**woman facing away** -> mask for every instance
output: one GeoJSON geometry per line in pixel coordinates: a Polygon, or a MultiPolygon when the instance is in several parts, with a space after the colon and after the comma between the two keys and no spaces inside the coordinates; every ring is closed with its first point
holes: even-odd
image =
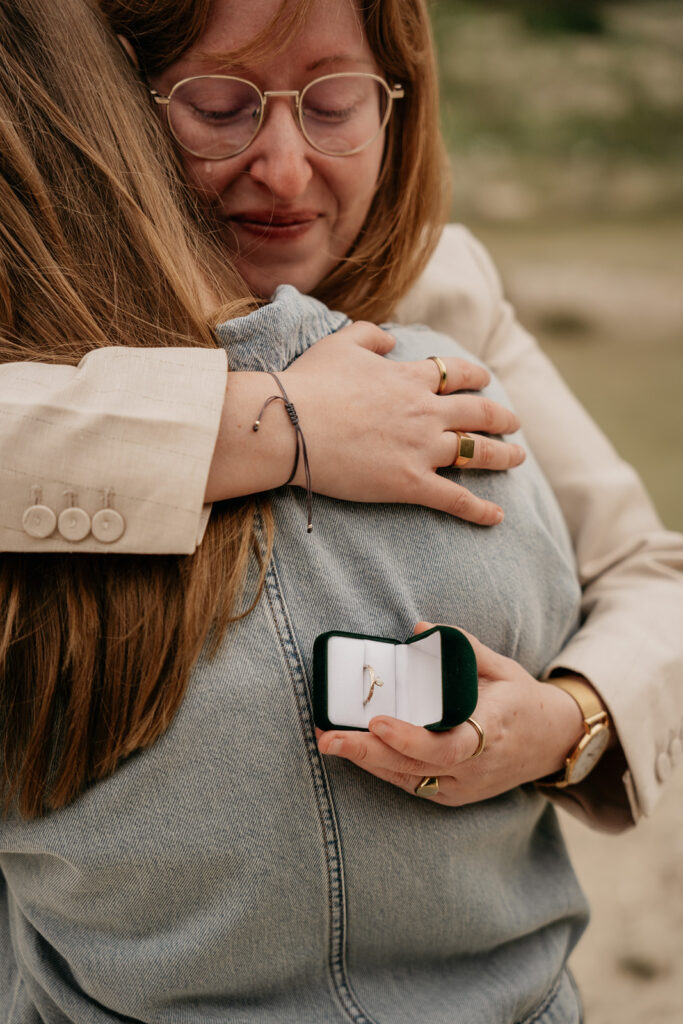
{"type": "MultiPolygon", "coordinates": [[[[504,524],[488,532],[430,509],[401,504],[355,504],[319,496],[314,535],[306,533],[306,508],[297,491],[283,488],[258,508],[248,498],[216,508],[195,556],[154,558],[4,554],[0,570],[3,606],[2,687],[3,796],[7,812],[0,826],[3,1018],[13,1023],[121,1021],[520,1021],[578,1021],[581,1009],[564,964],[587,919],[585,903],[567,859],[552,807],[533,787],[517,787],[495,798],[452,809],[446,792],[425,800],[337,758],[323,759],[316,746],[307,687],[314,636],[330,628],[406,638],[419,617],[462,623],[502,655],[478,648],[481,665],[510,654],[526,667],[528,685],[543,692],[537,721],[562,750],[575,731],[565,723],[566,692],[532,680],[577,626],[579,595],[569,540],[551,493],[532,459],[512,474],[481,475],[476,490],[507,509],[504,524]]],[[[73,359],[127,334],[143,365],[150,341],[166,343],[166,362],[189,359],[193,346],[213,347],[201,310],[240,293],[238,284],[202,251],[174,194],[160,134],[114,42],[81,0],[66,0],[58,11],[41,0],[17,0],[0,6],[3,241],[2,332],[5,356],[73,359]]],[[[269,304],[219,325],[217,336],[238,371],[285,370],[297,356],[314,358],[317,339],[344,327],[346,318],[287,286],[269,304]]],[[[435,343],[452,371],[464,350],[423,328],[397,328],[394,358],[420,362],[425,371],[435,343]]]]}
{"type": "MultiPolygon", "coordinates": [[[[478,480],[478,490],[506,507],[505,526],[483,533],[421,509],[352,507],[322,497],[314,538],[305,537],[305,511],[290,492],[275,495],[276,546],[261,602],[222,640],[214,663],[200,659],[182,705],[173,719],[210,613],[227,615],[220,570],[207,554],[234,537],[225,570],[244,563],[251,536],[250,507],[230,507],[213,521],[194,561],[156,558],[143,569],[112,558],[50,564],[62,584],[55,594],[54,578],[36,602],[36,572],[28,583],[26,559],[5,562],[10,607],[8,680],[47,680],[32,732],[9,751],[32,755],[31,768],[56,811],[30,822],[11,817],[0,831],[7,890],[9,1020],[195,1019],[428,1020],[576,1020],[579,1010],[562,966],[585,912],[547,805],[527,787],[454,812],[374,780],[340,760],[321,761],[314,747],[304,683],[314,634],[331,626],[403,636],[420,616],[461,623],[538,674],[574,628],[577,596],[563,527],[532,463],[511,476],[478,480]],[[123,756],[152,742],[174,720],[162,739],[109,774],[123,756]],[[86,623],[96,638],[99,619],[106,624],[96,650],[88,649],[86,623]],[[85,702],[99,735],[74,713],[85,702]],[[21,642],[28,614],[40,637],[21,642]],[[70,804],[82,783],[106,776],[70,804]],[[163,598],[164,630],[154,626],[163,598]],[[40,765],[51,749],[57,765],[40,765]],[[133,633],[143,607],[149,618],[133,633]]],[[[220,329],[233,366],[279,369],[344,320],[287,290],[270,306],[220,329]]],[[[98,170],[132,218],[135,252],[163,211],[143,204],[149,218],[139,221],[96,148],[103,144],[109,162],[131,130],[120,103],[107,106],[117,131],[104,134],[98,107],[96,142],[78,143],[76,165],[98,170]]],[[[208,341],[191,298],[152,311],[174,342],[208,341]]],[[[87,289],[93,253],[84,261],[81,237],[69,238],[75,259],[65,276],[86,310],[100,289],[87,289]]],[[[63,207],[45,194],[39,210],[30,203],[28,213],[43,216],[34,243],[61,238],[63,207]]],[[[38,25],[12,25],[11,43],[60,39],[60,28],[41,12],[38,25]]],[[[432,334],[398,329],[397,355],[417,360],[434,350],[432,334]]],[[[132,308],[150,294],[173,295],[182,284],[160,255],[170,235],[161,233],[162,245],[151,250],[172,286],[132,289],[132,308]]],[[[59,51],[98,53],[81,11],[59,51]]],[[[546,731],[556,730],[568,698],[547,686],[546,731]]],[[[41,52],[48,96],[69,97],[69,84],[53,81],[54,69],[41,52]]],[[[23,202],[27,146],[19,146],[13,188],[23,202]]],[[[92,320],[81,319],[85,349],[104,340],[92,320]]],[[[92,110],[77,109],[70,95],[67,113],[92,131],[92,110]]],[[[51,123],[74,140],[57,107],[48,106],[51,123]]],[[[111,85],[104,57],[97,68],[104,100],[111,85]]],[[[37,324],[61,325],[43,309],[37,324]]],[[[445,356],[463,351],[439,338],[445,356]]],[[[58,359],[59,334],[45,343],[58,359]]],[[[17,222],[25,248],[26,209],[17,222]]],[[[110,327],[112,307],[96,309],[110,327]]],[[[43,297],[54,302],[54,290],[43,283],[43,297]]],[[[27,94],[44,109],[46,94],[27,94]]],[[[13,280],[5,295],[21,294],[13,280]]]]}
{"type": "MultiPolygon", "coordinates": [[[[417,0],[360,6],[367,41],[358,27],[342,53],[328,26],[336,24],[322,0],[279,4],[274,0],[173,0],[133,6],[123,0],[103,0],[102,8],[139,67],[221,241],[256,294],[268,297],[277,283],[294,283],[354,317],[424,322],[453,336],[496,370],[522,415],[527,439],[555,491],[570,531],[583,590],[582,627],[544,670],[588,679],[611,714],[613,747],[584,782],[553,795],[600,828],[623,828],[652,809],[681,751],[679,689],[682,540],[663,529],[633,471],[618,457],[511,314],[488,256],[462,228],[447,227],[424,274],[406,295],[432,249],[442,225],[444,181],[437,127],[436,80],[425,4],[417,0]],[[290,107],[291,95],[265,98],[259,132],[231,156],[210,147],[225,134],[220,101],[236,96],[234,77],[259,111],[258,93],[302,89],[322,76],[368,70],[403,88],[381,139],[349,157],[316,150],[290,107]],[[210,142],[197,146],[198,127],[210,142]]],[[[270,489],[287,479],[294,443],[285,411],[276,407],[258,435],[251,432],[251,414],[272,386],[264,372],[232,372],[219,424],[217,406],[224,392],[215,355],[199,348],[178,367],[155,371],[153,353],[146,353],[144,375],[136,352],[93,353],[79,369],[4,367],[0,383],[23,390],[10,415],[18,456],[3,458],[2,546],[11,550],[193,551],[205,523],[201,501],[270,489]],[[47,537],[28,537],[22,525],[32,485],[43,488],[45,504],[59,513],[74,491],[91,516],[110,498],[124,514],[125,529],[113,543],[91,532],[74,542],[54,528],[47,537]],[[35,419],[51,427],[34,432],[35,419]]],[[[487,422],[471,394],[452,397],[448,408],[424,405],[437,369],[402,369],[378,356],[391,343],[358,333],[329,339],[287,370],[288,386],[306,430],[314,489],[331,497],[368,501],[412,501],[483,523],[494,523],[498,507],[465,485],[474,466],[505,468],[520,460],[519,450],[477,437],[474,459],[455,483],[434,472],[454,458],[453,430],[509,429],[495,414],[487,422]]],[[[481,697],[489,726],[502,720],[500,740],[475,763],[459,769],[458,803],[475,800],[548,773],[548,759],[557,757],[508,665],[509,705],[481,697]]],[[[425,760],[418,735],[405,733],[395,738],[406,755],[425,760]]],[[[347,737],[344,751],[379,769],[377,761],[347,737]]],[[[449,371],[449,390],[470,384],[461,365],[449,371]]]]}

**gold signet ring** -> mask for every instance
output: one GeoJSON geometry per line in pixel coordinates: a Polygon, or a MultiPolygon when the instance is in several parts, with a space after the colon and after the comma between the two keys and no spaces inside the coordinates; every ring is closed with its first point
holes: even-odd
{"type": "Polygon", "coordinates": [[[477,758],[484,751],[485,745],[485,733],[481,726],[473,718],[469,717],[465,720],[476,730],[478,737],[478,746],[469,759],[477,758]]]}
{"type": "Polygon", "coordinates": [[[429,797],[438,794],[439,790],[439,781],[438,777],[433,777],[425,776],[414,790],[415,795],[422,797],[429,797]]]}
{"type": "Polygon", "coordinates": [[[363,706],[366,706],[372,698],[374,694],[375,687],[381,687],[384,685],[384,681],[379,678],[372,666],[365,664],[363,667],[364,671],[367,670],[369,674],[371,683],[368,695],[363,701],[363,706]]]}
{"type": "Polygon", "coordinates": [[[434,355],[427,357],[435,363],[439,371],[440,377],[438,388],[436,393],[440,395],[444,392],[447,385],[447,372],[446,367],[442,359],[439,356],[434,355]]]}
{"type": "Polygon", "coordinates": [[[455,431],[456,436],[458,440],[458,447],[456,457],[453,463],[454,467],[461,467],[470,462],[474,455],[475,441],[469,434],[463,432],[455,431]]]}

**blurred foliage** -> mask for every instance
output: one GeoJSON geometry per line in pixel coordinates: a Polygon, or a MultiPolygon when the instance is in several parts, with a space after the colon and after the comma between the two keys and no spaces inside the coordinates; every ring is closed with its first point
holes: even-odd
{"type": "Polygon", "coordinates": [[[640,470],[668,526],[683,530],[683,418],[680,411],[680,385],[683,369],[683,0],[641,0],[595,3],[574,0],[437,0],[432,9],[440,59],[443,120],[453,171],[453,219],[468,222],[491,250],[522,321],[536,334],[569,383],[618,448],[640,470]]]}
{"type": "Polygon", "coordinates": [[[517,8],[524,23],[531,29],[539,32],[560,33],[601,34],[607,29],[603,11],[604,4],[593,0],[519,0],[511,0],[507,7],[517,8]]]}
{"type": "Polygon", "coordinates": [[[440,57],[444,130],[453,160],[456,206],[464,216],[497,220],[553,215],[627,215],[683,209],[683,5],[672,0],[646,3],[553,3],[441,0],[434,5],[434,21],[440,57]],[[591,9],[604,21],[604,33],[555,32],[541,35],[529,26],[530,13],[543,9],[549,17],[570,6],[577,17],[579,9],[591,9]]]}

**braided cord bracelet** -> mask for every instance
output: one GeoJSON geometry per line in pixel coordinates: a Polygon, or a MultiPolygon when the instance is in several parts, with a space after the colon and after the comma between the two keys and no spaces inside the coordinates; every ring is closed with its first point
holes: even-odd
{"type": "Polygon", "coordinates": [[[272,395],[266,399],[252,427],[254,432],[259,431],[262,416],[269,405],[275,401],[282,401],[296,433],[296,453],[293,467],[289,477],[285,482],[285,486],[292,481],[297,471],[300,455],[303,459],[306,487],[307,523],[307,533],[312,532],[312,489],[309,463],[306,444],[305,440],[294,405],[290,400],[279,378],[272,371],[267,371],[276,383],[280,391],[280,395],[272,395]]]}

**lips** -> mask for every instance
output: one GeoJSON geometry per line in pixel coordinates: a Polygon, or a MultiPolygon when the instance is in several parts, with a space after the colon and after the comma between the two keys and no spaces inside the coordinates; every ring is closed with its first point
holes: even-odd
{"type": "Polygon", "coordinates": [[[314,227],[322,215],[316,211],[308,210],[283,211],[261,210],[246,210],[236,213],[228,214],[225,219],[231,225],[263,240],[291,240],[302,236],[314,227]]]}

